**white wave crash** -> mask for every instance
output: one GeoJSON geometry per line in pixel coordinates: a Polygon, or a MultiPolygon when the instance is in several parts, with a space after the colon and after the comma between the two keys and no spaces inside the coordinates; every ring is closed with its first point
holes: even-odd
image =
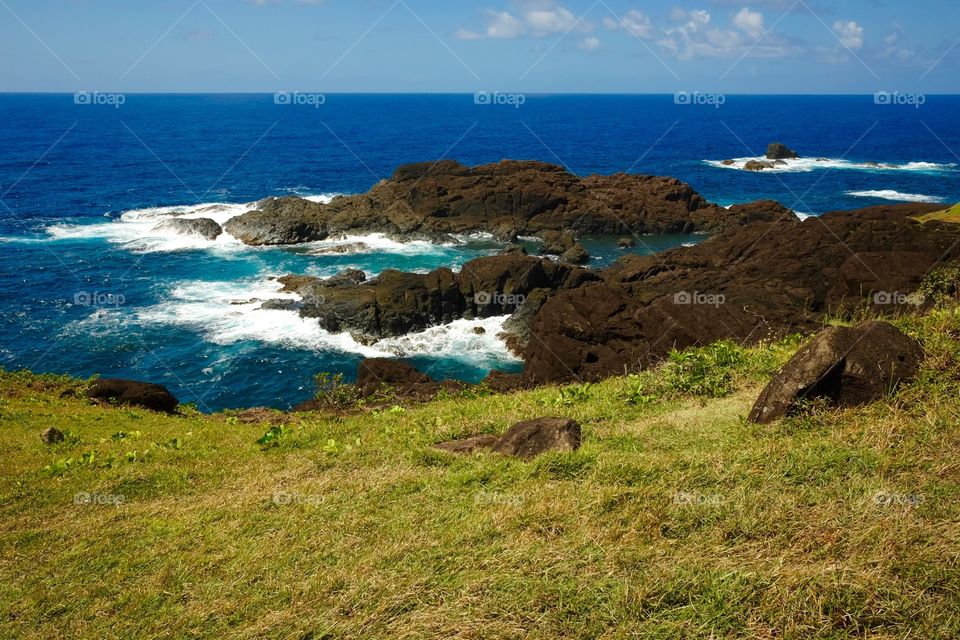
{"type": "Polygon", "coordinates": [[[251,341],[319,352],[353,353],[366,357],[402,357],[417,356],[440,357],[481,364],[517,361],[499,337],[506,316],[475,320],[460,320],[396,338],[383,339],[369,346],[360,343],[347,333],[334,334],[321,328],[317,320],[301,318],[296,311],[260,308],[263,301],[270,299],[299,300],[296,294],[281,292],[282,285],[274,279],[264,279],[253,282],[226,282],[188,281],[175,285],[162,303],[136,311],[136,318],[140,323],[182,327],[201,333],[207,341],[222,345],[251,341]]]}
{"type": "Polygon", "coordinates": [[[942,203],[946,200],[941,197],[919,194],[904,193],[893,190],[867,190],[865,191],[848,191],[847,195],[864,198],[870,198],[901,202],[924,203],[942,203]]]}
{"type": "Polygon", "coordinates": [[[850,170],[876,172],[903,172],[940,173],[956,171],[958,166],[956,163],[942,164],[926,162],[912,162],[903,164],[849,161],[845,159],[821,158],[809,158],[789,159],[774,161],[761,156],[759,157],[745,157],[726,160],[703,160],[705,164],[717,168],[734,170],[747,171],[746,166],[749,162],[761,162],[770,163],[775,166],[758,171],[749,171],[753,173],[804,173],[822,170],[850,170]]]}

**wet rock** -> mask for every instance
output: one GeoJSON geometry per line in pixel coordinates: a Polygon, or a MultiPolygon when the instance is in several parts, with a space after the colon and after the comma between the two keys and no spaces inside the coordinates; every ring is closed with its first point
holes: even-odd
{"type": "Polygon", "coordinates": [[[773,160],[795,159],[800,157],[797,153],[783,144],[778,142],[770,144],[767,149],[766,158],[773,160]]]}
{"type": "Polygon", "coordinates": [[[185,235],[195,235],[213,241],[222,234],[223,230],[219,224],[212,219],[204,218],[195,218],[191,219],[183,218],[173,218],[168,220],[163,221],[154,227],[154,231],[170,231],[185,235]]]}

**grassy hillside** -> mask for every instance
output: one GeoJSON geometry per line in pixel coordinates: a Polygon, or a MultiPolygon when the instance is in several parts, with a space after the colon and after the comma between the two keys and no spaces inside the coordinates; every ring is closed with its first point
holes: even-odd
{"type": "Polygon", "coordinates": [[[953,223],[960,223],[960,204],[958,204],[945,210],[927,214],[917,217],[918,221],[925,222],[935,221],[953,223]]]}
{"type": "Polygon", "coordinates": [[[99,407],[72,396],[77,381],[18,373],[0,374],[0,549],[0,638],[545,638],[960,638],[960,313],[945,310],[899,323],[923,341],[929,355],[921,379],[888,400],[855,411],[816,411],[766,428],[743,420],[765,379],[800,345],[798,340],[747,350],[726,344],[674,356],[665,369],[590,386],[548,388],[508,395],[447,397],[423,406],[370,411],[349,417],[281,416],[282,429],[223,415],[164,416],[132,409],[99,407]],[[545,415],[573,416],[584,426],[584,445],[579,452],[547,455],[528,463],[491,454],[457,458],[431,448],[436,441],[472,434],[501,432],[516,421],[545,415]],[[43,446],[39,433],[51,425],[68,433],[65,443],[43,446]]]}

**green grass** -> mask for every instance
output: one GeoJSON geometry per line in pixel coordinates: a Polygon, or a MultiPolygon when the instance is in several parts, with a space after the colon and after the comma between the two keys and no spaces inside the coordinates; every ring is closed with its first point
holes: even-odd
{"type": "Polygon", "coordinates": [[[950,223],[960,223],[960,203],[945,210],[918,216],[915,218],[922,222],[936,221],[950,223]]]}
{"type": "Polygon", "coordinates": [[[923,318],[905,318],[899,323],[923,341],[929,355],[919,380],[889,399],[858,410],[816,412],[761,428],[743,420],[763,383],[801,344],[797,339],[748,350],[728,343],[673,355],[663,368],[628,378],[497,396],[447,397],[422,406],[388,408],[349,416],[291,415],[283,425],[249,424],[225,414],[168,416],[138,410],[95,406],[68,393],[78,381],[13,372],[0,374],[0,638],[712,638],[960,638],[960,342],[960,313],[944,307],[923,318]],[[516,421],[545,415],[570,416],[584,426],[584,446],[575,453],[545,455],[528,463],[491,454],[457,458],[430,447],[439,440],[502,431],[516,421]],[[64,444],[43,446],[39,433],[51,425],[68,433],[64,444]]]}

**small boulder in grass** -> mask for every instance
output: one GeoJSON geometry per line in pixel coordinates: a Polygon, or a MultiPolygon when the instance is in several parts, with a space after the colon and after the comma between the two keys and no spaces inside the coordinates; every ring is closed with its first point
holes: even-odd
{"type": "Polygon", "coordinates": [[[521,457],[528,460],[548,451],[568,452],[577,450],[581,444],[581,427],[575,420],[562,418],[539,418],[518,423],[508,429],[493,447],[493,451],[501,454],[521,457]]]}
{"type": "Polygon", "coordinates": [[[488,450],[505,455],[514,456],[529,460],[549,451],[568,452],[577,450],[581,444],[581,427],[575,420],[560,418],[539,418],[518,423],[514,425],[501,436],[483,435],[435,444],[436,448],[452,453],[461,454],[471,454],[480,450],[488,450]]]}
{"type": "Polygon", "coordinates": [[[64,441],[65,437],[64,433],[54,427],[50,427],[42,432],[41,437],[44,444],[51,445],[59,443],[64,441]]]}

